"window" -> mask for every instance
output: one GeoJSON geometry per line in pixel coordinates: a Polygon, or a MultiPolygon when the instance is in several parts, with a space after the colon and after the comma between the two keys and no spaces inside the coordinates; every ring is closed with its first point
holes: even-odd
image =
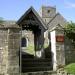
{"type": "Polygon", "coordinates": [[[47,13],[50,13],[50,10],[48,10],[47,13]]]}
{"type": "Polygon", "coordinates": [[[26,47],[27,43],[27,42],[26,38],[23,37],[21,41],[21,47],[26,47]]]}

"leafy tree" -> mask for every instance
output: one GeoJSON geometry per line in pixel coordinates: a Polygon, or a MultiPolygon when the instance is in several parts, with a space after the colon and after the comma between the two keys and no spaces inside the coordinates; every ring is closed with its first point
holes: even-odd
{"type": "Polygon", "coordinates": [[[0,17],[0,24],[4,22],[4,21],[2,17],[0,17]]]}
{"type": "Polygon", "coordinates": [[[66,36],[71,40],[74,45],[75,43],[75,23],[71,22],[69,22],[65,28],[66,30],[66,36]]]}

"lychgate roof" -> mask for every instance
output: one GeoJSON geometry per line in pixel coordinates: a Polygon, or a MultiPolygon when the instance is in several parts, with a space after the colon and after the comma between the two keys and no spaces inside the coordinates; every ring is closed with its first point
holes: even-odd
{"type": "Polygon", "coordinates": [[[37,24],[42,26],[42,29],[43,27],[46,31],[47,28],[44,22],[37,12],[35,10],[33,7],[30,7],[24,14],[23,16],[22,14],[22,16],[17,22],[18,25],[22,25],[23,21],[24,21],[25,25],[27,21],[24,20],[27,20],[29,18],[31,18],[27,24],[32,24],[32,23],[36,25],[37,25],[37,24]],[[33,20],[36,19],[36,21],[35,22],[31,20],[33,20]],[[33,15],[30,15],[31,14],[33,15]]]}

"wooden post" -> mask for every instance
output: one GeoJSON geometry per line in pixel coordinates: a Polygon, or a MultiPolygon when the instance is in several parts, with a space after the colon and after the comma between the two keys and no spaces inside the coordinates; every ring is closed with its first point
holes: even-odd
{"type": "Polygon", "coordinates": [[[40,32],[42,31],[39,32],[34,34],[34,39],[35,51],[35,56],[38,58],[43,58],[44,56],[44,32],[40,32]]]}

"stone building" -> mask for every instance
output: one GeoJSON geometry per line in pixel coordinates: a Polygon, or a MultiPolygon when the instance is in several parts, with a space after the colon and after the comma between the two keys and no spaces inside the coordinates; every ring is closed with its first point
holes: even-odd
{"type": "Polygon", "coordinates": [[[3,75],[18,75],[23,72],[39,71],[52,70],[57,70],[60,65],[64,66],[66,64],[66,60],[69,60],[67,59],[66,58],[66,53],[68,53],[64,50],[66,49],[65,46],[66,45],[65,43],[64,26],[65,26],[67,22],[61,14],[56,12],[56,7],[46,6],[42,6],[42,7],[38,14],[35,9],[32,7],[29,8],[25,13],[17,22],[13,21],[5,21],[1,24],[0,25],[0,74],[3,75]],[[51,70],[50,68],[51,66],[51,70]],[[40,67],[37,67],[38,66],[40,67]]]}

